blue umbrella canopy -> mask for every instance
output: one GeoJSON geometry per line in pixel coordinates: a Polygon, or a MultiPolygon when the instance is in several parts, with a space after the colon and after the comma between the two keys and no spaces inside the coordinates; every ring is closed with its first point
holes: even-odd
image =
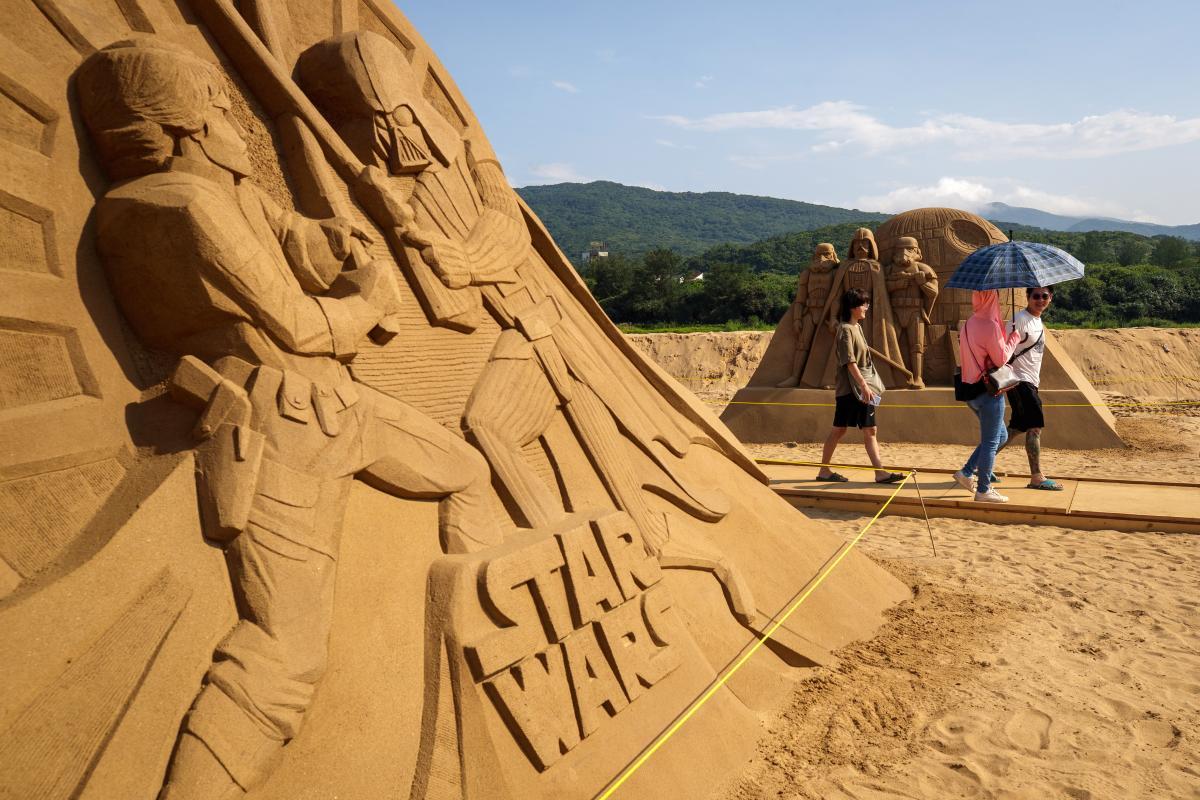
{"type": "Polygon", "coordinates": [[[946,287],[974,290],[1047,286],[1084,277],[1085,265],[1064,250],[1045,244],[1021,241],[1011,241],[981,248],[970,254],[960,265],[947,283],[946,287]]]}

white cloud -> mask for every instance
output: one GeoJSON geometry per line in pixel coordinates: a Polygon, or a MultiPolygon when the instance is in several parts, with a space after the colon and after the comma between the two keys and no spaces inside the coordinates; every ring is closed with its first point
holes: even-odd
{"type": "Polygon", "coordinates": [[[568,93],[579,93],[579,88],[570,82],[562,80],[551,80],[551,85],[555,88],[568,93]]]}
{"type": "Polygon", "coordinates": [[[510,76],[516,78],[523,78],[528,77],[531,73],[531,69],[525,65],[511,65],[508,70],[510,76]]]}
{"type": "Polygon", "coordinates": [[[617,50],[610,48],[603,48],[595,51],[595,54],[598,60],[604,63],[615,63],[617,60],[617,50]]]}
{"type": "Polygon", "coordinates": [[[569,163],[556,162],[536,165],[530,169],[531,174],[537,178],[544,179],[540,182],[577,182],[582,183],[589,182],[593,179],[582,175],[569,163]]]}
{"type": "Polygon", "coordinates": [[[707,89],[708,84],[714,80],[714,76],[709,75],[702,76],[694,82],[694,87],[698,89],[707,89]]]}
{"type": "Polygon", "coordinates": [[[1127,209],[1092,198],[1055,194],[1031,187],[1010,179],[987,182],[973,178],[942,177],[935,184],[920,186],[903,186],[881,195],[863,196],[855,201],[857,207],[891,213],[927,206],[948,206],[976,212],[993,202],[999,202],[1014,206],[1029,207],[1052,213],[1070,216],[1104,216],[1128,219],[1145,217],[1144,213],[1127,209]]]}
{"type": "Polygon", "coordinates": [[[790,106],[754,111],[719,113],[695,119],[673,114],[655,117],[679,128],[713,132],[753,129],[774,129],[812,132],[824,138],[810,147],[810,152],[825,153],[854,146],[873,154],[934,144],[951,148],[957,158],[971,160],[1012,157],[1055,158],[1093,158],[1200,141],[1200,118],[1183,119],[1128,110],[1118,110],[1061,123],[1009,123],[963,114],[937,114],[914,126],[893,126],[868,113],[864,106],[845,100],[825,102],[801,109],[790,106]]]}
{"type": "Polygon", "coordinates": [[[657,145],[671,149],[677,149],[694,150],[697,148],[694,145],[680,144],[671,140],[660,138],[654,140],[657,145]]]}

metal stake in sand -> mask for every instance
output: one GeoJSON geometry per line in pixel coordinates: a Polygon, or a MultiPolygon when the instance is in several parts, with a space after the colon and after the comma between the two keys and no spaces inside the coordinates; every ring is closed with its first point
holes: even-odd
{"type": "Polygon", "coordinates": [[[919,498],[926,523],[929,536],[934,557],[937,557],[937,553],[929,517],[917,479],[917,470],[914,468],[909,471],[912,478],[919,498]]]}

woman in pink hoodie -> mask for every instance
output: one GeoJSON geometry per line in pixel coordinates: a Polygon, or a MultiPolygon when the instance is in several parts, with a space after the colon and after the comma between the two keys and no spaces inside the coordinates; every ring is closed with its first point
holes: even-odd
{"type": "MultiPolygon", "coordinates": [[[[959,335],[962,377],[963,384],[979,382],[987,370],[1006,363],[1020,340],[1020,334],[1014,331],[1006,335],[1000,309],[998,292],[994,289],[972,292],[974,314],[960,326],[959,335]]],[[[991,485],[991,476],[997,452],[1008,438],[1004,422],[1006,404],[1004,395],[992,396],[986,391],[967,403],[980,421],[980,441],[963,468],[953,476],[959,485],[975,493],[974,498],[977,502],[1007,502],[1009,498],[998,493],[991,485]]]]}

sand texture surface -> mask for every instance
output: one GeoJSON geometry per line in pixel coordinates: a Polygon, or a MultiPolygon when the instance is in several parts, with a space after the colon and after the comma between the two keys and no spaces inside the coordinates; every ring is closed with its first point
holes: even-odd
{"type": "MultiPolygon", "coordinates": [[[[879,637],[841,650],[837,666],[817,669],[764,725],[755,759],[712,794],[721,800],[761,798],[992,798],[1001,799],[1200,798],[1200,535],[1129,533],[932,519],[937,555],[932,554],[925,520],[884,516],[857,545],[914,587],[914,599],[893,610],[879,637]]],[[[1200,407],[1164,404],[1200,400],[1200,331],[1129,330],[1055,332],[1111,405],[1128,450],[1044,451],[1046,474],[1200,482],[1200,407]]],[[[897,467],[955,468],[965,460],[969,447],[888,443],[885,410],[879,412],[884,462],[897,467]]],[[[748,367],[702,361],[704,353],[740,352],[731,345],[708,341],[692,358],[693,374],[717,376],[699,390],[717,408],[732,395],[721,390],[748,367]]],[[[810,461],[820,459],[820,444],[786,442],[747,448],[757,457],[810,461]]],[[[998,458],[1001,491],[1028,472],[1020,440],[998,458]]],[[[867,515],[805,510],[850,539],[870,520],[867,515]]],[[[866,464],[861,445],[845,445],[835,455],[839,463],[866,464]]],[[[764,345],[762,334],[713,334],[745,338],[741,350],[764,345]]],[[[673,372],[686,356],[662,364],[673,372]]]]}
{"type": "MultiPolygon", "coordinates": [[[[924,520],[883,516],[858,546],[914,586],[914,600],[898,608],[878,638],[843,651],[838,668],[818,670],[766,726],[754,762],[714,796],[727,800],[758,798],[1200,798],[1200,535],[1127,533],[933,519],[931,524],[938,551],[933,557],[924,520]]],[[[1200,418],[1124,408],[1117,427],[1131,447],[1127,450],[1045,451],[1042,459],[1048,474],[1150,477],[1162,480],[1200,482],[1200,418]]],[[[951,468],[967,458],[967,447],[889,444],[884,435],[883,457],[890,465],[951,468]]],[[[820,459],[819,444],[750,445],[756,457],[809,461],[820,459]]],[[[999,488],[1020,482],[1028,466],[1019,443],[998,459],[999,488]]],[[[851,539],[868,521],[868,515],[805,509],[851,539]]],[[[866,464],[861,446],[844,446],[834,456],[838,462],[866,464]]]]}
{"type": "MultiPolygon", "coordinates": [[[[718,798],[1197,798],[1200,787],[1200,538],[1184,535],[1085,532],[1034,526],[997,526],[953,520],[933,520],[939,557],[932,557],[923,520],[886,517],[858,545],[912,584],[916,597],[891,613],[891,621],[877,639],[844,650],[839,667],[822,669],[800,686],[787,707],[767,723],[756,758],[718,798]]],[[[866,519],[840,512],[810,512],[851,537],[866,519]]]]}

